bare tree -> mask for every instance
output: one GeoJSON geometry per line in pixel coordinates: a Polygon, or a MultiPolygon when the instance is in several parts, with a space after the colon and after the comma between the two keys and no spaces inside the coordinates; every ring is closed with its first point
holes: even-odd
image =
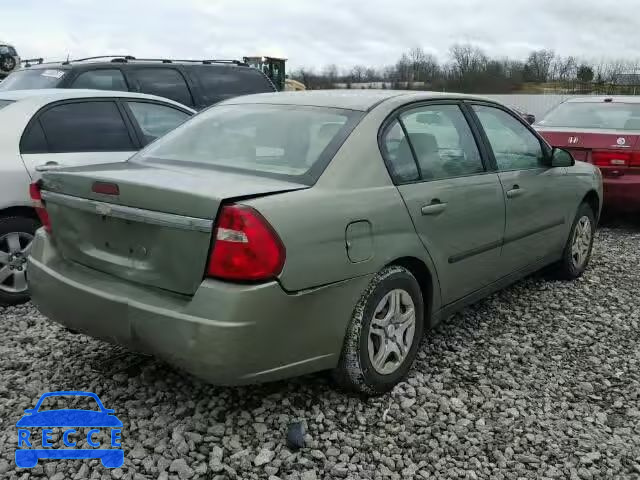
{"type": "Polygon", "coordinates": [[[488,60],[486,54],[479,48],[470,44],[454,44],[450,50],[450,54],[453,59],[454,67],[461,76],[467,75],[468,73],[477,72],[485,68],[488,60]]]}
{"type": "Polygon", "coordinates": [[[326,77],[326,82],[330,84],[331,84],[332,88],[337,82],[338,84],[338,69],[336,65],[335,64],[331,64],[326,66],[323,70],[323,76],[326,77]]]}
{"type": "Polygon", "coordinates": [[[357,83],[363,82],[365,77],[366,67],[362,65],[356,65],[352,67],[352,68],[349,75],[352,82],[357,83]]]}
{"type": "Polygon", "coordinates": [[[552,50],[539,50],[531,53],[529,56],[525,65],[525,80],[540,82],[545,82],[548,80],[551,67],[555,55],[552,50]]]}
{"type": "Polygon", "coordinates": [[[411,74],[411,80],[422,82],[431,82],[440,74],[440,68],[437,59],[432,55],[427,53],[420,47],[415,47],[409,51],[407,56],[409,63],[409,67],[411,74]]]}

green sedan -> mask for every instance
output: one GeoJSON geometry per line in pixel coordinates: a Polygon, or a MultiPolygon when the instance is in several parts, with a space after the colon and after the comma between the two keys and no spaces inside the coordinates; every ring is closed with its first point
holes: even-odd
{"type": "Polygon", "coordinates": [[[408,373],[425,331],[454,312],[550,264],[561,278],[575,279],[587,268],[602,200],[602,178],[594,166],[574,161],[568,152],[552,148],[515,112],[490,100],[463,95],[385,91],[316,91],[245,96],[229,100],[206,110],[125,162],[47,171],[30,192],[43,224],[33,243],[28,268],[32,299],[45,315],[71,329],[159,357],[215,384],[237,384],[267,381],[330,369],[338,385],[371,395],[388,391],[408,373]]]}

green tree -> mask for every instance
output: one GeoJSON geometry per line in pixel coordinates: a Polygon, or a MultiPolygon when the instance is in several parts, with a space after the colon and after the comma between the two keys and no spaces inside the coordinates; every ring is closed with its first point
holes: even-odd
{"type": "Polygon", "coordinates": [[[594,77],[594,73],[593,68],[587,65],[583,64],[578,69],[577,73],[577,77],[579,81],[587,83],[592,81],[594,77]]]}

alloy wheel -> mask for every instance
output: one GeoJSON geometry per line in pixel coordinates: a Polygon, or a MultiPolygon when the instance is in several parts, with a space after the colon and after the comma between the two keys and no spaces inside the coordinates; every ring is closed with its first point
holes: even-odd
{"type": "Polygon", "coordinates": [[[400,289],[395,289],[385,295],[377,306],[370,324],[368,339],[368,352],[371,363],[376,372],[383,375],[387,375],[396,371],[403,363],[409,353],[414,341],[416,324],[416,312],[414,303],[411,296],[407,291],[400,289]]]}
{"type": "Polygon", "coordinates": [[[11,232],[0,237],[0,291],[11,293],[22,293],[28,290],[26,275],[26,264],[34,236],[25,232],[11,232]]]}
{"type": "Polygon", "coordinates": [[[583,267],[587,260],[591,246],[592,234],[591,221],[587,216],[583,216],[578,221],[575,228],[574,236],[571,251],[572,262],[573,262],[575,268],[579,269],[583,267]]]}

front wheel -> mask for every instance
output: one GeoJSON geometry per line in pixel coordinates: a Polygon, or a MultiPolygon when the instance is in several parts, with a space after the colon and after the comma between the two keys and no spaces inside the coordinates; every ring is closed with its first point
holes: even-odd
{"type": "Polygon", "coordinates": [[[0,60],[0,70],[7,72],[9,72],[13,71],[16,67],[16,60],[12,57],[7,55],[0,60]]]}
{"type": "Polygon", "coordinates": [[[376,275],[354,309],[346,334],[343,349],[338,367],[334,370],[333,375],[337,383],[349,390],[370,395],[381,394],[390,390],[405,377],[414,361],[422,336],[424,324],[424,310],[423,299],[420,287],[414,276],[405,268],[398,266],[391,266],[384,269],[376,275]]]}
{"type": "Polygon", "coordinates": [[[560,278],[570,280],[576,279],[582,275],[588,266],[591,257],[596,225],[595,215],[591,207],[587,203],[582,203],[579,208],[573,223],[571,231],[563,252],[563,256],[561,260],[557,265],[556,272],[560,278]]]}

